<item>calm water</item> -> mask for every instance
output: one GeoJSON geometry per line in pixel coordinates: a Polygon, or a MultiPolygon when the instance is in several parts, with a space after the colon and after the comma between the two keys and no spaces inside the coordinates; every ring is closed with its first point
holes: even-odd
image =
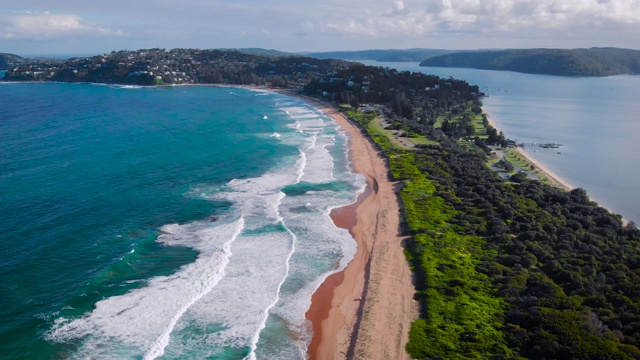
{"type": "Polygon", "coordinates": [[[546,165],[572,185],[586,189],[591,198],[614,212],[640,224],[640,150],[640,76],[618,76],[599,78],[562,77],[487,70],[421,67],[414,63],[394,63],[364,62],[370,65],[394,67],[400,70],[419,71],[445,77],[451,76],[479,86],[489,96],[483,100],[485,109],[507,137],[526,143],[541,142],[556,142],[565,145],[558,150],[529,150],[532,156],[546,165]]]}
{"type": "Polygon", "coordinates": [[[310,336],[304,315],[315,287],[335,268],[346,265],[356,247],[347,231],[335,227],[328,215],[331,208],[352,202],[364,181],[348,169],[346,137],[329,118],[298,100],[272,93],[215,87],[134,88],[79,84],[11,84],[0,84],[0,279],[0,358],[35,359],[39,358],[180,359],[302,358],[310,336]]]}

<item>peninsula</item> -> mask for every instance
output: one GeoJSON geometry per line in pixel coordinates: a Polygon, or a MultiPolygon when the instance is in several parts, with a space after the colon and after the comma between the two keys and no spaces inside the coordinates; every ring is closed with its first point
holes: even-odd
{"type": "Polygon", "coordinates": [[[337,120],[352,136],[357,169],[369,179],[369,192],[354,211],[356,223],[351,230],[360,245],[353,264],[328,285],[329,309],[320,309],[318,317],[313,317],[315,335],[322,337],[314,354],[354,358],[385,358],[384,348],[395,357],[403,346],[412,358],[480,359],[493,358],[585,358],[640,359],[640,245],[640,232],[633,224],[623,225],[620,215],[613,214],[591,201],[583,189],[562,190],[517,173],[504,180],[488,168],[493,149],[510,145],[482,112],[482,94],[478,87],[463,81],[336,60],[322,60],[303,57],[270,57],[227,51],[181,49],[114,52],[100,56],[59,61],[32,62],[9,70],[6,81],[53,81],[118,83],[144,85],[187,84],[249,85],[285,89],[331,106],[326,112],[342,111],[337,120]],[[406,285],[408,279],[401,266],[412,267],[420,318],[408,324],[412,310],[393,308],[413,306],[403,285],[398,292],[393,281],[406,285]],[[380,163],[387,166],[389,182],[380,173],[380,163]],[[379,328],[395,329],[381,338],[379,328]],[[384,278],[386,274],[399,274],[397,279],[384,278]],[[399,214],[400,220],[397,229],[393,218],[399,214]],[[406,259],[398,255],[403,249],[406,259]],[[389,196],[395,190],[396,200],[389,196]]]}

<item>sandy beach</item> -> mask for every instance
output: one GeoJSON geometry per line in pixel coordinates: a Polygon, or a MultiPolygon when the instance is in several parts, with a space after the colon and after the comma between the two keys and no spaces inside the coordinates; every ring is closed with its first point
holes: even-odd
{"type": "Polygon", "coordinates": [[[337,110],[315,99],[298,96],[334,119],[350,136],[351,159],[355,171],[366,176],[368,188],[353,205],[333,211],[331,215],[337,226],[349,229],[359,247],[354,258],[343,271],[332,275],[321,285],[312,297],[312,304],[305,317],[313,323],[314,335],[308,353],[310,359],[409,359],[405,349],[411,322],[418,317],[418,303],[412,299],[415,291],[412,282],[412,275],[403,252],[402,239],[398,234],[399,220],[399,207],[393,184],[388,180],[386,164],[367,138],[337,110]]]}
{"type": "Polygon", "coordinates": [[[528,161],[534,164],[538,170],[546,176],[550,181],[553,186],[569,191],[575,188],[543,164],[531,156],[527,151],[527,150],[521,147],[515,147],[516,151],[524,157],[528,161]]]}

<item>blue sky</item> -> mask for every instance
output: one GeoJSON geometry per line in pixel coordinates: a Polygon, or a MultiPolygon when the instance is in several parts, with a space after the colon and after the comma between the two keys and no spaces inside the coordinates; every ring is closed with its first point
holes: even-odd
{"type": "Polygon", "coordinates": [[[640,0],[387,0],[180,0],[117,0],[103,1],[73,0],[23,0],[10,7],[0,6],[0,51],[21,54],[97,54],[123,49],[188,47],[192,48],[255,47],[295,52],[312,51],[414,48],[416,47],[458,49],[551,47],[566,48],[605,46],[640,48],[640,0]]]}

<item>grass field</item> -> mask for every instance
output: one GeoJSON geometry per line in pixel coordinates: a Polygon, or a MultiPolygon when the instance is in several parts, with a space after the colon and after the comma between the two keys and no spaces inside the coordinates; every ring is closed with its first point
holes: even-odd
{"type": "Polygon", "coordinates": [[[432,140],[422,136],[414,138],[408,138],[409,141],[416,145],[438,145],[438,142],[434,140],[432,140]]]}
{"type": "Polygon", "coordinates": [[[536,175],[540,181],[548,185],[554,186],[554,182],[549,179],[545,174],[535,167],[536,166],[521,155],[514,149],[505,149],[504,151],[506,160],[510,163],[514,165],[532,173],[536,175]],[[533,171],[531,169],[533,165],[533,171]]]}
{"type": "MultiPolygon", "coordinates": [[[[340,110],[345,112],[354,120],[370,128],[372,133],[388,138],[393,147],[406,150],[414,148],[404,144],[395,136],[396,130],[390,130],[383,127],[381,118],[372,119],[368,116],[357,112],[348,104],[339,105],[340,110]]],[[[466,114],[471,118],[471,123],[476,131],[474,135],[482,139],[487,139],[487,134],[486,129],[483,123],[483,114],[474,114],[471,110],[473,103],[469,102],[465,111],[454,115],[451,113],[443,115],[437,117],[434,127],[438,128],[442,126],[442,123],[450,118],[452,122],[460,122],[466,114]]],[[[416,136],[404,138],[414,145],[438,145],[438,142],[430,139],[424,136],[416,136]]]]}

